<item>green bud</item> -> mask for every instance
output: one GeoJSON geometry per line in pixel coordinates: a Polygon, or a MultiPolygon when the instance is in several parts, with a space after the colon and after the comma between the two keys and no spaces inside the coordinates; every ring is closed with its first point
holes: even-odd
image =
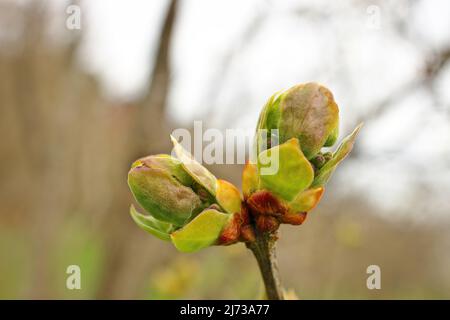
{"type": "Polygon", "coordinates": [[[128,184],[137,202],[156,219],[181,226],[194,215],[199,213],[207,204],[203,203],[198,194],[193,190],[194,182],[192,178],[186,173],[181,164],[181,162],[167,155],[148,156],[133,163],[128,175],[128,184]]]}
{"type": "Polygon", "coordinates": [[[244,168],[242,183],[245,201],[257,222],[257,227],[260,231],[277,229],[277,223],[285,223],[297,225],[303,223],[308,212],[318,204],[323,194],[325,185],[340,162],[351,152],[361,124],[349,136],[345,138],[335,152],[324,152],[321,148],[333,146],[338,138],[339,128],[339,111],[332,94],[327,88],[315,83],[308,83],[295,86],[285,91],[276,93],[268,100],[259,117],[255,139],[256,143],[256,152],[244,168]],[[279,137],[278,141],[271,141],[274,134],[273,130],[278,130],[279,137]],[[267,171],[268,167],[273,170],[267,171]]]}
{"type": "Polygon", "coordinates": [[[279,142],[280,144],[292,138],[298,138],[302,150],[307,159],[310,159],[318,153],[322,147],[332,146],[336,141],[338,136],[339,116],[339,110],[331,92],[326,88],[316,83],[308,83],[295,86],[283,92],[278,92],[271,97],[266,104],[259,118],[257,129],[264,129],[268,130],[279,129],[279,142]]]}
{"type": "Polygon", "coordinates": [[[325,163],[327,161],[325,157],[322,153],[318,153],[314,158],[310,159],[311,164],[313,165],[315,169],[320,169],[325,163]]]}
{"type": "Polygon", "coordinates": [[[242,200],[239,190],[232,184],[224,180],[218,180],[205,168],[193,159],[189,153],[185,150],[173,139],[176,154],[179,160],[167,155],[161,155],[149,156],[138,160],[133,163],[128,175],[128,183],[136,200],[150,215],[141,214],[132,205],[130,209],[131,217],[139,227],[160,239],[171,241],[178,250],[185,252],[193,252],[212,245],[227,245],[238,241],[240,234],[240,228],[242,221],[240,217],[242,200]]]}

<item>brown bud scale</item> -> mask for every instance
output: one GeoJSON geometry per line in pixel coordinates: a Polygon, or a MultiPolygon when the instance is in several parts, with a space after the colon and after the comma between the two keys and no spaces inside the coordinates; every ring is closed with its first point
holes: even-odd
{"type": "Polygon", "coordinates": [[[240,240],[244,242],[254,242],[256,238],[254,228],[253,230],[253,226],[249,225],[244,225],[241,227],[240,234],[240,240]]]}
{"type": "Polygon", "coordinates": [[[254,193],[247,199],[247,203],[253,213],[257,215],[263,215],[280,216],[284,214],[287,210],[287,209],[273,194],[266,190],[262,190],[254,193]]]}
{"type": "Polygon", "coordinates": [[[256,219],[256,223],[257,229],[261,232],[273,232],[277,230],[280,224],[277,218],[270,216],[259,215],[256,219]]]}

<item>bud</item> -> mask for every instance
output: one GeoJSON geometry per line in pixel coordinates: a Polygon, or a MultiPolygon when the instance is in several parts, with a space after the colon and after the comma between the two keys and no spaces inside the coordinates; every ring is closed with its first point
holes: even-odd
{"type": "Polygon", "coordinates": [[[274,94],[268,101],[262,111],[257,126],[256,147],[256,156],[252,162],[248,162],[244,168],[243,175],[243,190],[245,202],[254,218],[258,229],[263,232],[277,228],[279,223],[298,225],[303,223],[307,215],[319,202],[324,192],[324,186],[328,181],[338,164],[351,152],[361,124],[349,136],[345,138],[335,152],[321,152],[322,148],[334,145],[338,137],[339,111],[331,93],[328,89],[315,83],[308,83],[295,86],[285,91],[274,94]],[[259,142],[263,140],[268,141],[271,136],[270,130],[278,129],[279,135],[279,144],[265,147],[259,142]],[[269,168],[278,168],[269,174],[264,169],[269,168]]]}
{"type": "Polygon", "coordinates": [[[310,160],[311,164],[313,165],[315,169],[320,169],[325,163],[327,161],[325,157],[322,153],[318,153],[315,157],[310,160]]]}
{"type": "Polygon", "coordinates": [[[331,92],[326,88],[316,83],[307,83],[295,86],[283,92],[279,92],[273,95],[266,104],[260,116],[258,123],[257,129],[279,130],[279,143],[283,143],[293,138],[297,138],[301,146],[302,151],[308,160],[318,153],[322,147],[326,147],[334,145],[338,137],[339,117],[339,110],[331,92]]]}
{"type": "Polygon", "coordinates": [[[238,190],[234,185],[224,180],[218,180],[205,168],[197,162],[174,140],[175,152],[179,159],[166,155],[159,155],[149,156],[138,160],[133,163],[128,175],[128,184],[136,200],[150,215],[141,214],[132,206],[129,211],[133,219],[142,229],[163,240],[172,241],[177,249],[184,252],[196,251],[214,244],[228,245],[239,240],[240,236],[240,227],[242,223],[240,216],[242,199],[238,190]]]}
{"type": "Polygon", "coordinates": [[[179,251],[192,252],[213,245],[229,245],[238,241],[249,242],[255,241],[259,233],[274,233],[281,223],[299,225],[304,222],[308,214],[319,202],[324,192],[324,186],[329,180],[337,166],[352,150],[360,125],[346,138],[334,152],[325,152],[321,148],[331,146],[336,142],[338,134],[338,108],[329,89],[314,83],[307,83],[276,94],[269,99],[260,116],[257,129],[262,129],[263,135],[257,130],[255,152],[244,167],[242,179],[243,199],[235,186],[227,181],[218,179],[197,161],[172,137],[176,158],[168,155],[157,155],[145,157],[133,163],[128,175],[128,184],[136,200],[149,214],[141,214],[132,206],[129,211],[136,224],[149,233],[163,240],[171,241],[179,251]],[[277,135],[267,130],[277,130],[279,134],[278,141],[270,139],[277,135]]]}
{"type": "Polygon", "coordinates": [[[209,205],[208,199],[201,199],[197,192],[200,188],[194,185],[194,181],[184,170],[181,165],[181,162],[169,156],[163,155],[157,155],[140,159],[133,163],[128,175],[128,184],[136,200],[144,209],[152,214],[156,219],[170,223],[180,227],[192,216],[197,214],[209,205]]]}

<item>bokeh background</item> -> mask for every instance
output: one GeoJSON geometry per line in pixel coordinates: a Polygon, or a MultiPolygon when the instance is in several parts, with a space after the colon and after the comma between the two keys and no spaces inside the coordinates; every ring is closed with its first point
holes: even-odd
{"type": "MultiPolygon", "coordinates": [[[[0,0],[0,298],[176,299],[181,298],[260,298],[262,285],[254,259],[242,244],[224,248],[213,247],[194,254],[180,254],[168,243],[162,242],[135,227],[127,211],[133,200],[125,181],[130,162],[143,155],[171,151],[168,136],[175,128],[192,128],[194,120],[203,120],[204,127],[254,129],[260,108],[273,92],[306,81],[319,81],[331,89],[341,109],[341,134],[346,134],[360,121],[366,122],[353,153],[334,175],[321,202],[301,227],[283,226],[277,251],[283,283],[302,299],[347,298],[377,299],[450,298],[450,2],[435,0],[366,1],[142,0],[78,1],[0,0]],[[82,290],[66,290],[66,268],[73,263],[81,267],[82,290]],[[381,290],[366,289],[366,268],[373,264],[381,266],[381,290]],[[67,29],[68,5],[78,5],[81,13],[80,29],[67,29]]],[[[211,172],[239,185],[241,165],[210,165],[211,172]]]]}

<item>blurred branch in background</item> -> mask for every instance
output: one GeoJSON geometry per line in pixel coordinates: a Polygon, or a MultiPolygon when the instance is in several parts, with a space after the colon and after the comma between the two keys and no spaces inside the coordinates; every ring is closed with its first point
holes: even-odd
{"type": "MultiPolygon", "coordinates": [[[[428,90],[432,91],[435,79],[437,78],[450,59],[450,48],[446,48],[432,56],[425,64],[422,76],[417,79],[413,79],[405,83],[402,87],[391,93],[384,99],[377,103],[375,106],[371,107],[367,113],[361,115],[356,122],[358,123],[362,121],[369,121],[377,117],[379,117],[385,112],[395,106],[398,101],[402,99],[410,93],[423,87],[424,87],[428,90]]],[[[448,110],[444,110],[444,115],[449,116],[450,114],[450,107],[448,110]]]]}
{"type": "MultiPolygon", "coordinates": [[[[172,1],[165,21],[149,92],[146,98],[124,107],[112,105],[104,99],[97,80],[80,68],[75,59],[79,43],[78,32],[69,44],[54,44],[44,35],[52,7],[49,2],[37,1],[28,5],[4,4],[8,7],[3,14],[17,14],[26,24],[17,28],[23,32],[14,40],[18,51],[12,55],[3,52],[0,58],[2,111],[2,163],[14,163],[14,173],[5,165],[2,170],[2,228],[17,230],[31,247],[31,257],[24,255],[17,261],[1,260],[6,263],[31,262],[29,282],[21,285],[25,288],[18,295],[35,298],[55,298],[54,283],[63,284],[64,270],[55,270],[54,261],[61,230],[70,221],[81,224],[81,230],[70,235],[76,238],[87,232],[103,243],[102,248],[105,268],[98,276],[99,291],[89,290],[90,297],[116,298],[133,296],[142,285],[142,278],[148,277],[149,263],[162,263],[163,256],[146,236],[126,228],[131,225],[127,211],[131,200],[125,183],[127,170],[132,160],[147,153],[160,152],[168,147],[169,124],[163,115],[169,83],[168,49],[175,17],[176,1],[172,1]],[[136,256],[143,260],[139,263],[133,263],[136,256]],[[157,254],[158,260],[152,259],[157,254]]],[[[88,249],[90,245],[86,240],[80,243],[88,249]]],[[[70,39],[74,34],[66,32],[70,39]]],[[[96,261],[85,261],[88,265],[96,261]]]]}
{"type": "Polygon", "coordinates": [[[251,45],[253,39],[258,33],[262,25],[268,17],[272,4],[270,0],[265,0],[261,2],[261,4],[254,12],[254,16],[250,18],[246,24],[244,29],[240,31],[234,45],[231,47],[223,54],[222,61],[218,64],[210,81],[211,85],[207,90],[204,96],[204,104],[208,105],[209,107],[207,111],[209,113],[204,117],[207,119],[216,120],[217,115],[221,116],[225,116],[225,118],[219,120],[221,124],[228,123],[232,123],[234,119],[238,118],[239,114],[243,112],[238,108],[236,108],[229,110],[225,113],[218,112],[217,107],[217,101],[229,77],[229,75],[232,69],[232,64],[245,49],[247,46],[251,45]]]}
{"type": "MultiPolygon", "coordinates": [[[[129,130],[131,134],[129,141],[130,145],[128,149],[130,153],[129,161],[123,164],[124,168],[128,168],[129,164],[136,159],[152,153],[163,152],[170,149],[169,138],[170,128],[166,114],[167,98],[170,87],[170,66],[169,57],[171,40],[176,19],[177,6],[178,0],[171,0],[167,10],[166,16],[163,21],[161,35],[158,41],[153,71],[150,77],[150,86],[148,92],[142,101],[138,102],[134,117],[134,122],[129,130]]],[[[155,255],[160,259],[165,259],[161,253],[148,247],[148,243],[144,241],[139,242],[130,240],[136,237],[134,232],[128,228],[124,228],[123,223],[124,212],[128,210],[124,208],[123,213],[117,217],[118,221],[114,226],[114,232],[110,233],[107,242],[110,247],[107,263],[109,267],[104,274],[103,286],[99,292],[99,297],[118,298],[125,298],[130,296],[143,279],[148,277],[148,271],[156,260],[155,255]],[[140,262],[135,264],[134,260],[136,255],[140,257],[140,262]]],[[[109,217],[105,221],[104,227],[110,229],[109,217]]],[[[110,210],[117,210],[116,203],[110,210]]],[[[128,192],[120,188],[122,194],[128,192]]],[[[141,235],[136,239],[141,239],[141,235]]]]}

